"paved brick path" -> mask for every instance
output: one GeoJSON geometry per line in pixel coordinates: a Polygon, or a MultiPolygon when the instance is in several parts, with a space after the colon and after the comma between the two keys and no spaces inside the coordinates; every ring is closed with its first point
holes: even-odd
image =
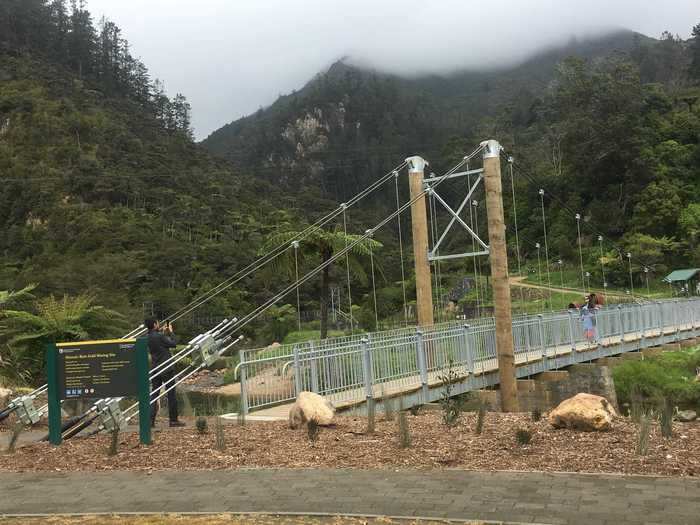
{"type": "Polygon", "coordinates": [[[372,514],[398,516],[416,516],[570,524],[700,524],[700,480],[565,474],[443,471],[265,470],[157,472],[151,473],[117,472],[53,474],[37,473],[0,473],[0,514],[35,513],[143,512],[287,512],[372,514]]]}

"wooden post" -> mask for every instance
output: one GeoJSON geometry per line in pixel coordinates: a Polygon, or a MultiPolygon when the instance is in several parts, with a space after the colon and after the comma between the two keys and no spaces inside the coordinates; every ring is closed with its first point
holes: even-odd
{"type": "Polygon", "coordinates": [[[61,407],[60,396],[58,388],[58,355],[57,357],[58,350],[55,344],[51,343],[46,346],[46,365],[48,388],[48,408],[49,442],[53,445],[59,446],[62,442],[61,425],[61,407]]]}
{"type": "Polygon", "coordinates": [[[512,329],[511,297],[508,271],[502,191],[500,159],[500,144],[495,140],[489,140],[485,142],[483,158],[490,254],[490,259],[494,305],[496,337],[496,345],[499,369],[502,412],[518,412],[518,403],[512,329]]]}
{"type": "Polygon", "coordinates": [[[417,320],[419,326],[430,326],[434,324],[431,276],[428,258],[428,231],[425,195],[421,195],[423,191],[424,170],[426,163],[424,159],[418,156],[406,158],[409,168],[409,177],[410,197],[412,202],[411,209],[413,248],[416,280],[417,320]]]}

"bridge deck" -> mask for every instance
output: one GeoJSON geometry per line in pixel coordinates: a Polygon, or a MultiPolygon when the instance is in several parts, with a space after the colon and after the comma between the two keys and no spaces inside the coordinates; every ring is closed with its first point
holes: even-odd
{"type": "MultiPolygon", "coordinates": [[[[580,342],[575,345],[576,358],[585,353],[591,353],[601,348],[608,349],[608,356],[628,352],[621,343],[637,343],[644,339],[658,339],[662,336],[669,336],[675,334],[676,330],[670,329],[660,330],[644,330],[643,337],[640,332],[632,334],[626,334],[623,339],[619,336],[603,337],[599,344],[580,342]]],[[[570,344],[547,348],[546,363],[542,363],[543,359],[542,351],[539,347],[528,352],[518,352],[515,357],[516,366],[520,369],[539,362],[545,370],[553,370],[571,364],[571,359],[565,360],[561,357],[571,357],[574,350],[570,344]]],[[[423,387],[420,375],[408,377],[373,385],[373,398],[378,399],[395,397],[412,392],[420,391],[423,387]]],[[[338,410],[347,410],[363,403],[366,399],[365,388],[356,388],[335,394],[325,395],[326,399],[330,400],[338,410]]],[[[484,378],[489,374],[496,376],[498,369],[497,358],[477,360],[474,365],[473,375],[463,366],[456,366],[455,370],[459,377],[458,382],[470,378],[484,378]]],[[[254,415],[286,419],[292,401],[256,411],[254,415]]],[[[427,389],[433,389],[442,385],[443,381],[440,377],[446,372],[442,369],[428,372],[427,389]]],[[[692,330],[695,328],[692,324],[680,325],[680,332],[692,330]]],[[[498,380],[495,376],[492,381],[483,384],[497,384],[498,380]]],[[[572,361],[581,362],[580,358],[572,361]]],[[[592,355],[590,359],[599,358],[592,355]]],[[[637,346],[630,350],[638,350],[637,346]]]]}

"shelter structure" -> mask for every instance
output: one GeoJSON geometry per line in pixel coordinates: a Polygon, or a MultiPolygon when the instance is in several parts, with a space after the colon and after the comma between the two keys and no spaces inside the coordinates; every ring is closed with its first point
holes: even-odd
{"type": "Polygon", "coordinates": [[[690,269],[683,269],[675,270],[665,277],[663,280],[675,288],[676,288],[680,295],[692,296],[690,295],[700,296],[700,268],[694,268],[690,269]]]}

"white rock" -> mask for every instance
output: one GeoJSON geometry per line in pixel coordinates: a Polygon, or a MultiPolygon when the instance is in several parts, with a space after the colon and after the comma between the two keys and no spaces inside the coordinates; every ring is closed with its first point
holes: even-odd
{"type": "Polygon", "coordinates": [[[676,419],[681,422],[691,422],[697,419],[697,413],[693,410],[685,410],[683,411],[679,411],[676,415],[676,419]]]}
{"type": "Polygon", "coordinates": [[[618,416],[611,404],[603,397],[585,393],[580,393],[570,398],[565,400],[550,412],[548,420],[551,425],[556,428],[567,428],[586,431],[602,431],[611,429],[613,418],[618,416]]]}
{"type": "Polygon", "coordinates": [[[289,416],[289,422],[290,428],[294,429],[298,428],[309,421],[314,421],[318,424],[324,426],[331,424],[335,413],[333,405],[327,400],[318,394],[311,392],[300,392],[295,403],[290,407],[289,416]]]}

